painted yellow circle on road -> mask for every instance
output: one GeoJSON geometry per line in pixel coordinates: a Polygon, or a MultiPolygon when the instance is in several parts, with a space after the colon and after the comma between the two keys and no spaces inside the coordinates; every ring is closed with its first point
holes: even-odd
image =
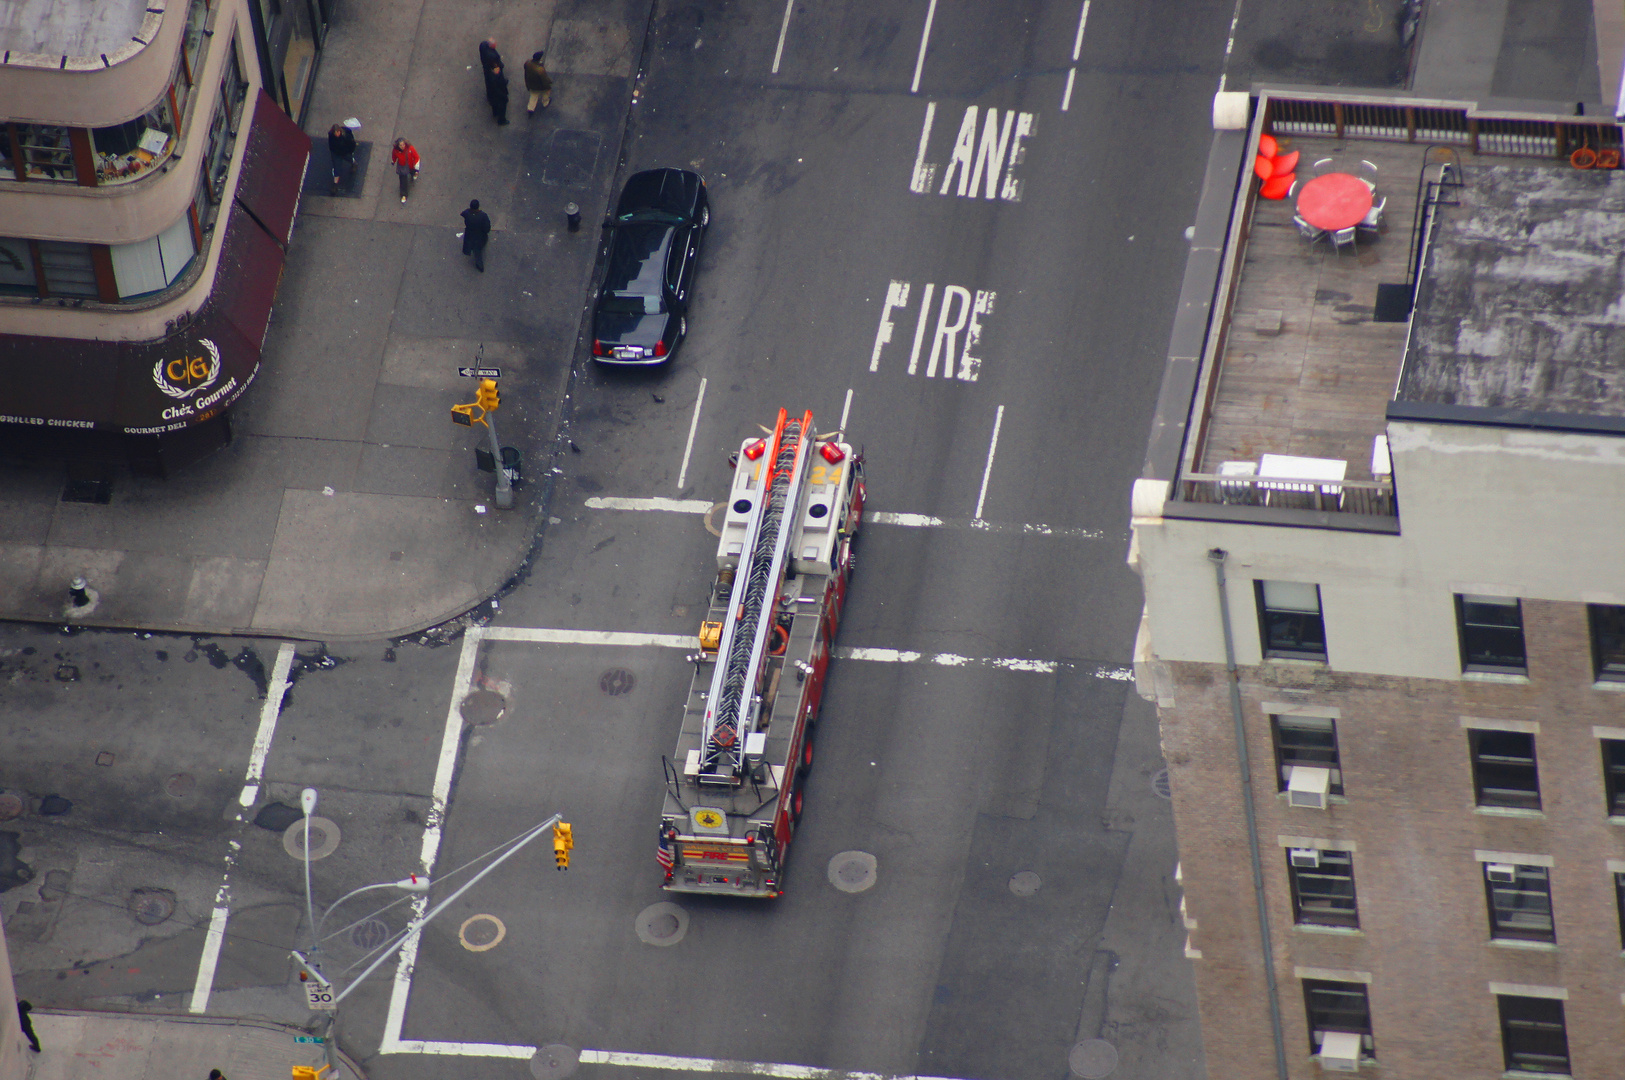
{"type": "Polygon", "coordinates": [[[459,930],[459,939],[463,947],[469,951],[478,952],[488,951],[493,948],[505,938],[506,931],[505,924],[496,916],[488,914],[475,914],[464,921],[459,930]],[[487,922],[493,924],[494,930],[482,926],[474,932],[475,941],[470,939],[470,928],[487,922]],[[489,940],[482,940],[489,934],[489,940]]]}
{"type": "Polygon", "coordinates": [[[694,815],[694,819],[699,826],[706,828],[716,828],[722,826],[723,816],[712,810],[697,810],[694,815]]]}

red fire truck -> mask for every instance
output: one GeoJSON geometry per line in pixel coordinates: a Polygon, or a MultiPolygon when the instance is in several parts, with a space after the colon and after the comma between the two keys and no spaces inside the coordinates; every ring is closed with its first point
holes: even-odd
{"type": "Polygon", "coordinates": [[[814,732],[831,652],[854,560],[852,548],[866,497],[862,458],[836,434],[817,436],[811,411],[796,419],[781,409],[770,436],[745,440],[740,450],[717,551],[718,574],[700,634],[700,646],[674,757],[664,760],[666,790],[657,851],[666,890],[770,898],[781,895],[786,856],[804,809],[804,784],[814,759],[814,732]]]}

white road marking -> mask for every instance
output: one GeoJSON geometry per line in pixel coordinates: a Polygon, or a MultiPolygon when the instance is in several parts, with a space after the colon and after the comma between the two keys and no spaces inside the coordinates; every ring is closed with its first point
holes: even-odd
{"type": "Polygon", "coordinates": [[[1076,67],[1069,69],[1062,102],[1060,107],[1063,112],[1068,111],[1075,81],[1076,67]]]}
{"type": "Polygon", "coordinates": [[[870,372],[877,371],[881,353],[884,346],[892,341],[894,325],[890,318],[890,314],[893,309],[907,307],[910,291],[910,282],[893,280],[889,282],[871,355],[870,372]]]}
{"type": "Polygon", "coordinates": [[[841,1070],[792,1064],[751,1062],[594,1050],[580,1051],[580,1062],[588,1064],[603,1064],[673,1071],[745,1074],[794,1080],[950,1080],[950,1078],[903,1075],[841,1070]]]}
{"type": "Polygon", "coordinates": [[[996,413],[995,421],[978,499],[974,516],[974,520],[979,521],[983,520],[982,516],[984,504],[999,437],[1004,409],[1004,405],[998,405],[996,413]]]}
{"type": "Polygon", "coordinates": [[[685,486],[687,469],[689,464],[708,379],[701,377],[698,393],[680,469],[678,484],[680,490],[685,486]]]}
{"type": "Polygon", "coordinates": [[[935,101],[928,101],[925,113],[913,171],[911,177],[910,190],[917,193],[924,193],[930,190],[935,172],[935,165],[928,164],[925,159],[936,106],[935,101]]]}
{"type": "MultiPolygon", "coordinates": [[[[1030,523],[991,522],[977,518],[945,518],[920,514],[880,511],[864,511],[863,522],[873,524],[928,528],[970,529],[998,534],[1012,534],[1095,540],[1106,538],[1104,531],[1030,523]]],[[[715,505],[702,500],[680,500],[656,498],[590,497],[585,502],[587,508],[634,511],[661,511],[703,515],[715,505]]],[[[487,633],[501,633],[499,629],[487,633]]]]}
{"type": "Polygon", "coordinates": [[[910,93],[918,92],[919,85],[927,50],[937,0],[930,0],[927,15],[925,21],[910,93]]]}
{"type": "Polygon", "coordinates": [[[778,73],[789,22],[791,17],[792,9],[795,0],[786,0],[786,4],[777,45],[771,71],[774,75],[778,73]]]}
{"type": "Polygon", "coordinates": [[[1075,37],[1074,46],[1072,52],[1072,60],[1075,65],[1080,57],[1087,19],[1089,12],[1091,0],[1084,0],[1081,9],[1080,18],[1075,37]]]}
{"type": "Polygon", "coordinates": [[[1218,88],[1219,92],[1225,92],[1228,67],[1235,42],[1242,0],[1236,0],[1234,11],[1221,69],[1221,78],[1218,88]]]}
{"type": "Polygon", "coordinates": [[[698,638],[693,635],[681,635],[541,628],[501,627],[487,627],[482,631],[485,639],[537,643],[597,645],[632,647],[649,646],[689,649],[698,648],[698,638]]]}
{"type": "Polygon", "coordinates": [[[913,340],[907,374],[914,375],[917,371],[919,356],[926,327],[935,286],[934,283],[927,283],[923,289],[920,310],[913,340]]]}
{"type": "MultiPolygon", "coordinates": [[[[293,642],[281,642],[274,662],[245,774],[245,782],[239,796],[240,806],[245,810],[253,805],[258,795],[266,761],[288,685],[294,653],[293,642]]],[[[224,863],[221,882],[217,890],[209,927],[206,933],[188,1011],[201,1014],[206,1011],[230,912],[232,874],[241,848],[240,842],[232,838],[224,863]]],[[[238,822],[244,820],[240,810],[235,817],[238,822]]]]}
{"type": "Polygon", "coordinates": [[[848,418],[853,396],[853,389],[849,388],[846,393],[845,399],[838,430],[844,434],[847,426],[848,418]]]}
{"type": "Polygon", "coordinates": [[[288,685],[294,651],[293,643],[283,642],[279,648],[268,685],[259,723],[251,749],[249,763],[245,778],[245,785],[240,795],[240,805],[246,808],[252,805],[256,799],[263,774],[264,764],[270,748],[284,695],[288,685]]]}
{"type": "Polygon", "coordinates": [[[925,374],[927,378],[936,377],[939,359],[946,341],[944,377],[951,377],[960,333],[965,327],[971,313],[972,297],[970,290],[962,286],[945,285],[925,374]],[[957,315],[949,316],[955,300],[959,301],[957,315]]]}

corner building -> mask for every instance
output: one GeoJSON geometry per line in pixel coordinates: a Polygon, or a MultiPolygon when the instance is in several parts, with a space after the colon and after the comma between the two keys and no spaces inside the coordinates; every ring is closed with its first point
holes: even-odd
{"type": "Polygon", "coordinates": [[[229,408],[253,382],[292,227],[310,141],[264,91],[252,0],[19,0],[0,11],[0,455],[118,462],[160,476],[229,441],[229,408]]]}
{"type": "Polygon", "coordinates": [[[1131,560],[1146,595],[1134,666],[1139,692],[1157,703],[1178,831],[1187,951],[1196,975],[1209,1076],[1257,1078],[1363,1073],[1399,1080],[1617,1076],[1625,1050],[1625,438],[1625,173],[1617,169],[1621,134],[1614,123],[1485,115],[1469,104],[1286,91],[1216,99],[1213,148],[1147,459],[1133,492],[1131,560]],[[1266,132],[1295,154],[1300,183],[1331,171],[1361,179],[1377,213],[1348,243],[1300,226],[1301,203],[1261,198],[1255,160],[1266,132]]]}

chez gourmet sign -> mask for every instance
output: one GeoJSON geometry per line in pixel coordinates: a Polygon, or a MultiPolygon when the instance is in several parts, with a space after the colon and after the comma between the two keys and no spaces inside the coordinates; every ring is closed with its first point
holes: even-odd
{"type": "Polygon", "coordinates": [[[246,372],[241,375],[228,371],[220,346],[212,337],[186,335],[172,339],[152,363],[150,369],[151,383],[163,397],[164,404],[158,411],[159,424],[125,426],[124,431],[133,434],[155,434],[174,430],[209,419],[241,395],[257,371],[257,356],[251,359],[246,372]]]}

